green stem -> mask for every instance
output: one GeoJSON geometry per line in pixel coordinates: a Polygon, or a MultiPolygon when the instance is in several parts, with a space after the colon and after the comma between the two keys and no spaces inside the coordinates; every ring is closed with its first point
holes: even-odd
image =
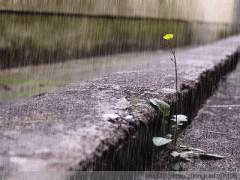
{"type": "Polygon", "coordinates": [[[175,106],[176,110],[175,108],[176,120],[176,129],[174,137],[174,143],[176,147],[177,135],[177,123],[178,125],[177,120],[177,114],[178,104],[178,100],[177,87],[178,83],[177,79],[178,81],[177,74],[177,63],[175,53],[175,51],[172,51],[174,58],[175,69],[176,83],[176,108],[175,106]]]}
{"type": "Polygon", "coordinates": [[[169,40],[168,43],[168,45],[167,45],[170,51],[173,55],[174,57],[174,61],[171,57],[172,62],[173,61],[175,65],[175,70],[176,84],[175,89],[176,87],[176,104],[175,109],[176,107],[175,111],[176,117],[176,131],[174,133],[174,144],[176,147],[177,137],[177,130],[178,132],[177,126],[178,128],[177,123],[178,125],[177,116],[178,102],[178,98],[177,89],[178,83],[177,79],[178,81],[177,72],[177,63],[175,53],[175,49],[174,49],[172,44],[169,40]]]}
{"type": "Polygon", "coordinates": [[[165,134],[165,123],[164,125],[165,118],[164,120],[165,116],[163,114],[163,117],[161,125],[161,136],[162,138],[165,134]]]}

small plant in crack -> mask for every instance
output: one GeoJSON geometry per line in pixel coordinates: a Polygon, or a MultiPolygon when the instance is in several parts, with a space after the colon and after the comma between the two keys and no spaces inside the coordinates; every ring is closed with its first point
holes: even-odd
{"type": "Polygon", "coordinates": [[[177,110],[178,108],[177,106],[178,102],[177,87],[178,83],[177,68],[177,62],[175,54],[175,50],[176,46],[173,46],[172,40],[174,35],[172,34],[167,34],[162,38],[166,39],[168,43],[167,46],[169,50],[173,55],[171,59],[175,66],[175,73],[176,81],[175,86],[176,90],[175,94],[176,96],[175,115],[173,115],[170,119],[170,134],[166,135],[167,123],[166,117],[170,116],[170,105],[163,101],[158,99],[150,99],[151,104],[156,107],[157,107],[157,115],[158,119],[160,119],[160,115],[162,115],[160,137],[153,137],[153,141],[154,145],[158,146],[171,145],[173,150],[171,153],[172,158],[173,156],[173,160],[171,163],[171,168],[174,170],[179,170],[181,166],[181,161],[191,161],[192,158],[215,160],[224,158],[225,157],[214,154],[208,154],[203,150],[196,148],[195,148],[188,146],[180,145],[177,141],[179,134],[180,127],[184,124],[183,123],[188,121],[186,116],[181,114],[177,114],[177,110]],[[172,142],[173,140],[173,144],[172,146],[172,142]]]}

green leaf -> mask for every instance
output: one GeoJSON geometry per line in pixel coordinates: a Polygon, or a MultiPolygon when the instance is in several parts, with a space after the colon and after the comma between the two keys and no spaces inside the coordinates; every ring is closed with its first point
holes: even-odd
{"type": "Polygon", "coordinates": [[[190,150],[188,151],[194,150],[202,152],[206,152],[204,150],[197,148],[189,147],[191,146],[180,145],[180,148],[186,150],[190,150]]]}
{"type": "Polygon", "coordinates": [[[199,156],[200,159],[205,160],[217,160],[225,158],[226,157],[214,154],[204,154],[200,153],[199,156]]]}
{"type": "Polygon", "coordinates": [[[177,115],[178,120],[182,122],[186,121],[187,123],[188,119],[187,121],[187,116],[179,114],[180,115],[177,115]]]}
{"type": "Polygon", "coordinates": [[[174,157],[180,156],[178,155],[180,154],[176,151],[174,151],[170,154],[174,157]]]}
{"type": "Polygon", "coordinates": [[[180,169],[181,165],[180,161],[177,162],[173,164],[171,165],[173,166],[171,166],[173,170],[178,171],[180,169]]]}
{"type": "MultiPolygon", "coordinates": [[[[177,126],[179,126],[183,125],[183,123],[179,121],[178,120],[177,126]]],[[[176,124],[175,124],[171,126],[174,128],[176,128],[176,124]]]]}
{"type": "MultiPolygon", "coordinates": [[[[199,153],[195,153],[192,151],[187,151],[179,153],[179,156],[184,159],[186,160],[190,160],[187,158],[198,158],[204,160],[217,160],[225,158],[226,157],[214,154],[199,153]]],[[[195,148],[192,149],[203,151],[203,150],[195,148]]],[[[186,147],[188,147],[187,145],[186,147]]],[[[185,149],[185,146],[184,147],[185,149]]]]}
{"type": "Polygon", "coordinates": [[[191,151],[185,151],[180,153],[179,152],[180,157],[184,159],[189,158],[189,154],[193,154],[195,152],[191,151]]]}
{"type": "Polygon", "coordinates": [[[173,140],[169,139],[168,139],[160,137],[153,137],[153,141],[154,145],[158,146],[162,146],[166,144],[167,144],[173,140]]]}
{"type": "MultiPolygon", "coordinates": [[[[171,126],[173,129],[174,132],[176,128],[176,125],[173,125],[171,126]]],[[[180,130],[179,126],[178,128],[177,126],[177,130],[180,130]]]]}
{"type": "Polygon", "coordinates": [[[178,124],[177,122],[178,126],[180,125],[183,125],[183,123],[179,121],[178,120],[178,124]]]}
{"type": "MultiPolygon", "coordinates": [[[[177,121],[180,122],[185,122],[183,121],[187,122],[187,116],[180,114],[178,114],[177,117],[177,121]]],[[[176,115],[173,115],[171,119],[172,121],[176,122],[176,115]]]]}
{"type": "Polygon", "coordinates": [[[191,159],[188,158],[184,158],[183,161],[190,162],[191,162],[191,159]]]}
{"type": "Polygon", "coordinates": [[[150,102],[154,105],[158,107],[159,109],[163,114],[163,116],[169,116],[170,114],[170,105],[165,102],[161,100],[155,99],[150,99],[150,102]]]}
{"type": "Polygon", "coordinates": [[[171,139],[173,135],[171,134],[166,135],[167,138],[171,139]]]}
{"type": "Polygon", "coordinates": [[[189,154],[193,154],[195,152],[191,151],[187,151],[179,153],[176,151],[174,151],[170,154],[175,158],[179,156],[179,157],[183,159],[180,159],[186,161],[192,161],[188,158],[192,156],[189,154]]]}

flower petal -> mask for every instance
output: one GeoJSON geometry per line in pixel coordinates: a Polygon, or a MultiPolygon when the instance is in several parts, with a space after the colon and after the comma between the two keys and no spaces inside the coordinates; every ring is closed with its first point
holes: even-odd
{"type": "Polygon", "coordinates": [[[165,34],[167,35],[163,36],[164,39],[169,40],[173,38],[174,34],[165,34]]]}

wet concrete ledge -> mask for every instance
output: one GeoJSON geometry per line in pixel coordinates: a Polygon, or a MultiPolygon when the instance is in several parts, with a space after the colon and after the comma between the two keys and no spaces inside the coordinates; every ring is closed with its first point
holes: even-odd
{"type": "MultiPolygon", "coordinates": [[[[158,150],[152,143],[152,137],[157,135],[160,129],[155,109],[149,103],[149,98],[158,98],[170,103],[173,110],[175,102],[174,78],[174,64],[170,61],[171,55],[163,56],[159,53],[151,59],[149,63],[134,67],[129,71],[124,71],[80,83],[71,84],[57,91],[34,98],[26,102],[2,107],[0,111],[0,171],[53,171],[112,170],[116,171],[123,170],[148,170],[158,150]]],[[[238,61],[239,53],[240,36],[234,36],[229,38],[204,46],[177,53],[179,81],[179,106],[178,113],[187,115],[190,122],[203,102],[214,90],[221,76],[234,69],[238,61]]]]}

